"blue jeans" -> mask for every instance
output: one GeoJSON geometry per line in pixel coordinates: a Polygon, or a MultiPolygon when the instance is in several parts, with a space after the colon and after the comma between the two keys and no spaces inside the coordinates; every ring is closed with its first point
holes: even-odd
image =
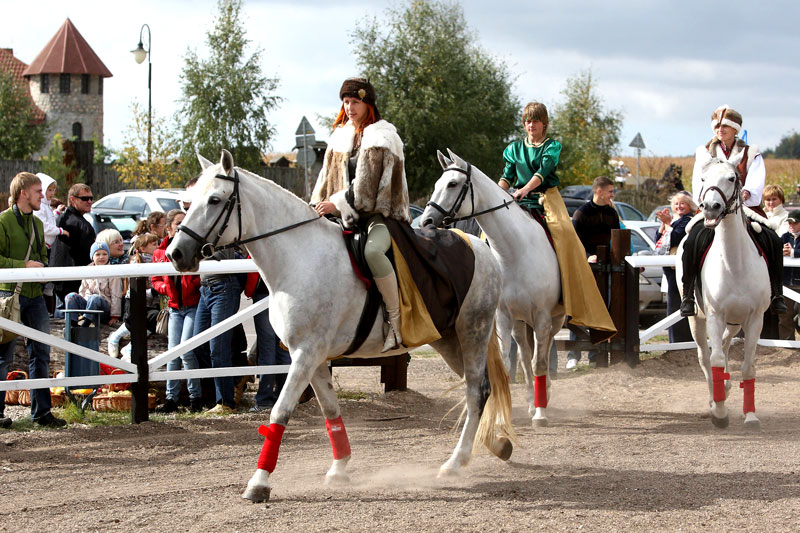
{"type": "MultiPolygon", "coordinates": [[[[30,298],[20,295],[20,316],[22,324],[42,332],[50,334],[50,323],[49,314],[44,300],[42,296],[30,298]]],[[[29,358],[29,378],[49,378],[50,346],[41,342],[25,339],[29,358]]],[[[40,419],[51,411],[51,401],[49,388],[31,389],[31,418],[35,421],[40,419]]],[[[17,343],[17,338],[14,341],[0,345],[0,380],[5,380],[10,366],[14,359],[14,350],[17,343]]],[[[5,391],[1,391],[0,396],[0,413],[4,413],[5,403],[5,391]]],[[[0,291],[0,297],[12,295],[12,292],[0,291]]]]}
{"type": "MultiPolygon", "coordinates": [[[[192,337],[194,333],[194,326],[197,306],[192,306],[179,309],[169,308],[168,339],[168,349],[173,348],[192,337]]],[[[183,355],[168,362],[167,371],[181,370],[181,362],[186,371],[200,368],[195,351],[188,351],[183,355]]],[[[166,398],[177,402],[181,387],[181,380],[168,380],[166,398]]],[[[200,399],[202,395],[200,380],[196,378],[187,380],[190,399],[200,399]]]]}
{"type": "MultiPolygon", "coordinates": [[[[195,336],[235,314],[239,309],[241,289],[238,279],[230,274],[224,281],[217,281],[200,287],[201,296],[195,316],[194,331],[195,336]]],[[[194,351],[199,362],[210,360],[211,368],[223,368],[232,366],[232,354],[231,350],[232,330],[230,329],[213,338],[207,343],[197,347],[194,351]]],[[[216,402],[235,409],[234,382],[234,377],[215,377],[216,402]]]]}
{"type": "MultiPolygon", "coordinates": [[[[257,339],[257,365],[280,365],[291,364],[290,354],[280,346],[280,340],[276,335],[269,321],[269,308],[253,317],[257,339]]],[[[271,407],[277,400],[286,379],[286,374],[262,374],[259,378],[259,384],[256,396],[256,406],[261,407],[271,407]]],[[[254,303],[263,300],[267,295],[262,294],[253,296],[254,303]]]]}
{"type": "MultiPolygon", "coordinates": [[[[582,355],[580,350],[570,349],[567,354],[567,359],[575,359],[576,361],[580,361],[582,355]]],[[[587,355],[589,363],[595,362],[598,352],[595,348],[587,351],[587,355]]],[[[570,329],[570,335],[569,339],[573,341],[577,339],[576,335],[570,329]]]]}
{"type": "Polygon", "coordinates": [[[74,292],[67,295],[65,299],[66,309],[74,309],[97,310],[102,311],[102,314],[98,315],[91,313],[86,315],[88,319],[95,323],[95,327],[100,325],[96,322],[99,315],[101,322],[107,324],[110,319],[110,304],[101,295],[90,295],[88,300],[74,292]]]}

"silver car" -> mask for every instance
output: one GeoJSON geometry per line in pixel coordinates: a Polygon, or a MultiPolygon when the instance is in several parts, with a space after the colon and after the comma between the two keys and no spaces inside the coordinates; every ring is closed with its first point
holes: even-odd
{"type": "MultiPolygon", "coordinates": [[[[639,277],[639,300],[640,314],[647,315],[665,314],[666,308],[666,294],[661,292],[661,284],[663,273],[662,267],[645,267],[639,277]]],[[[659,222],[623,220],[624,227],[631,231],[631,239],[632,255],[654,255],[656,234],[660,226],[659,222]]]]}

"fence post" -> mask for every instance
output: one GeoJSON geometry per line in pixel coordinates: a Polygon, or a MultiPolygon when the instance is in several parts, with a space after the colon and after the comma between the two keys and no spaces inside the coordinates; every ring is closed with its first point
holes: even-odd
{"type": "Polygon", "coordinates": [[[131,299],[130,299],[132,323],[131,340],[132,345],[131,360],[137,367],[138,380],[131,385],[132,402],[131,411],[132,423],[141,423],[149,420],[148,402],[149,382],[149,374],[147,354],[146,300],[146,279],[142,277],[130,278],[131,299]]]}
{"type": "Polygon", "coordinates": [[[611,340],[611,364],[624,361],[626,357],[625,345],[626,341],[626,313],[627,309],[626,294],[626,267],[625,256],[630,255],[630,230],[611,230],[611,255],[610,259],[611,269],[610,300],[609,311],[618,333],[611,340]]]}
{"type": "Polygon", "coordinates": [[[640,362],[639,351],[639,321],[640,317],[639,308],[639,279],[640,273],[638,267],[633,267],[625,261],[626,303],[625,344],[626,361],[630,367],[634,367],[640,362]]]}
{"type": "MultiPolygon", "coordinates": [[[[611,264],[608,246],[601,245],[596,248],[596,266],[593,270],[597,287],[606,308],[610,308],[609,295],[609,268],[611,264]]],[[[597,350],[596,362],[596,366],[602,368],[609,366],[609,354],[608,350],[609,344],[607,341],[595,346],[597,350]]]]}

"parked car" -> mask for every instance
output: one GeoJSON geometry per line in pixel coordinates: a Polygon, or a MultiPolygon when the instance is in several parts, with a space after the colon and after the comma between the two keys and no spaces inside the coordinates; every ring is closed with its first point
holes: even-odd
{"type": "MultiPolygon", "coordinates": [[[[619,215],[621,220],[626,221],[630,220],[635,221],[645,221],[646,217],[637,209],[631,205],[623,202],[614,201],[614,205],[619,215]]],[[[564,197],[563,200],[570,216],[572,216],[576,210],[588,200],[572,197],[564,197]]]]}
{"type": "Polygon", "coordinates": [[[179,201],[182,189],[157,189],[155,190],[125,190],[110,194],[94,202],[93,208],[110,208],[138,212],[140,217],[146,217],[151,211],[160,211],[167,212],[173,209],[181,209],[179,201]]]}
{"type": "Polygon", "coordinates": [[[118,209],[97,207],[93,207],[89,213],[84,213],[84,218],[91,224],[96,233],[109,228],[118,230],[123,238],[125,251],[129,251],[131,235],[140,217],[139,211],[130,211],[118,209]]]}
{"type": "MultiPolygon", "coordinates": [[[[661,267],[645,267],[640,271],[639,282],[639,299],[640,315],[664,315],[666,311],[666,294],[661,292],[661,284],[663,272],[661,267]]],[[[642,221],[623,221],[625,228],[631,230],[631,249],[632,255],[653,255],[656,241],[655,236],[661,223],[642,221]]]]}
{"type": "Polygon", "coordinates": [[[564,197],[580,198],[586,201],[592,197],[592,185],[571,185],[566,187],[565,187],[560,191],[563,198],[564,197]]]}
{"type": "Polygon", "coordinates": [[[671,211],[671,206],[669,205],[660,205],[651,211],[647,218],[647,221],[655,222],[659,221],[656,215],[657,213],[658,212],[663,211],[665,208],[671,211]]]}

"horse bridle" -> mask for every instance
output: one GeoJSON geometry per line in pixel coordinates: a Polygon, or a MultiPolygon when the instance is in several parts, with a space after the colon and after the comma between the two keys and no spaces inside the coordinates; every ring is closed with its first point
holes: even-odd
{"type": "Polygon", "coordinates": [[[729,214],[737,212],[743,204],[741,192],[742,186],[741,181],[738,176],[735,176],[734,181],[734,189],[733,194],[729,197],[718,187],[714,185],[703,189],[700,198],[701,205],[703,203],[706,195],[709,191],[717,191],[723,199],[725,208],[724,209],[718,218],[720,221],[729,214]]]}
{"type": "Polygon", "coordinates": [[[448,226],[455,222],[472,218],[504,208],[508,209],[508,206],[515,202],[513,200],[505,201],[501,204],[485,210],[475,212],[475,206],[474,191],[471,176],[472,165],[468,162],[466,170],[456,166],[450,166],[444,169],[444,173],[451,170],[459,172],[465,175],[465,181],[452,207],[448,211],[435,202],[429,201],[425,206],[431,206],[444,215],[442,222],[443,225],[448,226]],[[471,203],[471,212],[468,216],[458,217],[455,216],[460,209],[467,195],[469,192],[471,203]]]}
{"type": "Polygon", "coordinates": [[[176,231],[182,231],[201,244],[200,255],[205,259],[209,259],[218,251],[234,248],[238,248],[245,244],[281,233],[320,219],[321,216],[303,221],[246,239],[242,239],[242,227],[241,204],[239,193],[239,179],[238,172],[234,168],[234,175],[216,174],[215,178],[233,182],[234,190],[227,200],[225,206],[209,229],[205,236],[201,236],[193,230],[182,225],[178,226],[176,231]],[[220,239],[227,227],[234,209],[237,210],[238,222],[238,236],[236,240],[223,246],[217,246],[220,239]],[[224,220],[212,243],[207,239],[224,215],[224,220]]]}

